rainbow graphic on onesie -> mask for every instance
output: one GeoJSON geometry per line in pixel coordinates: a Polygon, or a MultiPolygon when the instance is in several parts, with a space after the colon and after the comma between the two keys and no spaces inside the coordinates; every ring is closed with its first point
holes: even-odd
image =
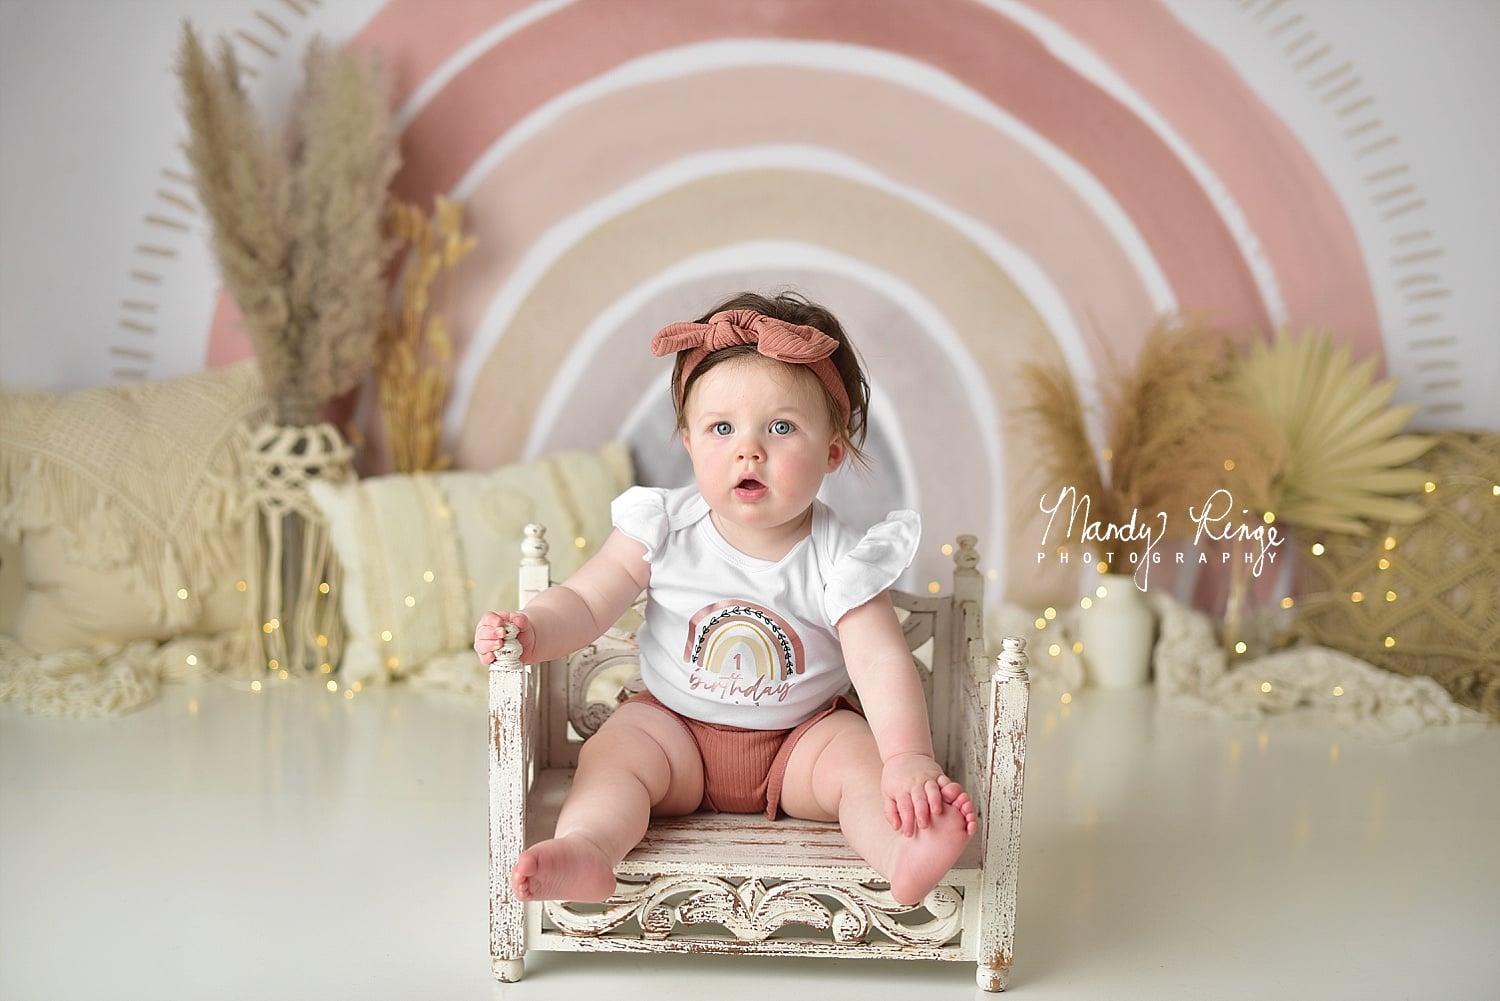
{"type": "Polygon", "coordinates": [[[718,602],[704,607],[692,616],[689,622],[684,659],[702,671],[743,681],[758,679],[765,683],[782,684],[805,672],[805,662],[802,641],[790,624],[776,613],[754,603],[734,600],[718,602]]]}

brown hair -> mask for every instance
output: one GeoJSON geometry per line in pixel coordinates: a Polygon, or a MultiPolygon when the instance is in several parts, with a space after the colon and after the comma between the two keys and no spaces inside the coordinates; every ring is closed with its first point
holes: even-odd
{"type": "MultiPolygon", "coordinates": [[[[712,308],[694,322],[707,323],[716,314],[724,311],[746,309],[792,324],[812,326],[838,341],[839,345],[830,359],[838,372],[849,400],[850,410],[847,426],[843,426],[841,408],[830,392],[819,383],[828,408],[830,420],[851,455],[858,461],[865,461],[861,446],[866,434],[869,402],[869,387],[860,359],[842,326],[830,311],[795,292],[787,291],[771,297],[751,292],[740,293],[712,308]]],[[[740,344],[713,352],[702,359],[691,371],[685,384],[681,377],[687,352],[677,352],[671,381],[678,431],[685,429],[685,401],[694,384],[706,372],[722,362],[759,351],[755,344],[740,344]]]]}

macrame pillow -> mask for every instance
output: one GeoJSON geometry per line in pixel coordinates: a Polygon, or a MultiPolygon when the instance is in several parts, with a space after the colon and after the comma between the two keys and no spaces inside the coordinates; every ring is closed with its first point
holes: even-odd
{"type": "Polygon", "coordinates": [[[248,425],[264,419],[266,409],[257,368],[244,364],[169,380],[60,393],[0,390],[0,533],[18,544],[19,598],[1,619],[24,648],[35,654],[144,640],[162,641],[184,633],[211,635],[246,623],[245,596],[237,587],[247,571],[240,472],[248,425]]]}
{"type": "Polygon", "coordinates": [[[458,471],[430,474],[393,474],[345,484],[311,483],[312,497],[328,523],[332,542],[344,573],[340,606],[348,634],[340,669],[346,683],[365,683],[415,674],[443,655],[465,654],[478,665],[471,651],[475,624],[486,609],[515,609],[520,545],[525,524],[539,521],[547,527],[553,578],[562,580],[599,547],[610,532],[609,502],[632,483],[633,472],[626,444],[615,441],[595,453],[569,452],[488,472],[458,471]]]}
{"type": "Polygon", "coordinates": [[[1460,703],[1500,718],[1500,433],[1455,431],[1441,433],[1434,447],[1412,464],[1428,472],[1431,488],[1411,498],[1424,506],[1426,514],[1412,526],[1386,526],[1364,537],[1328,533],[1301,540],[1297,634],[1316,643],[1343,651],[1401,675],[1431,675],[1460,703]],[[1314,543],[1322,545],[1321,555],[1310,554],[1314,543]]]}

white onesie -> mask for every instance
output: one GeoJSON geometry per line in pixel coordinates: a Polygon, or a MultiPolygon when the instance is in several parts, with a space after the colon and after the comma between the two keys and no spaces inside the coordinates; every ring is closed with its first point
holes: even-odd
{"type": "Polygon", "coordinates": [[[615,528],[646,546],[645,558],[651,565],[644,624],[638,629],[642,678],[648,690],[673,711],[701,721],[753,729],[790,729],[815,714],[850,686],[836,627],[841,616],[892,586],[914,557],[920,533],[919,515],[907,510],[893,512],[862,536],[840,523],[828,507],[815,500],[811,533],[778,562],[746,556],[727,543],[712,523],[708,506],[694,486],[676,489],[632,487],[613,501],[611,515],[615,528]]]}

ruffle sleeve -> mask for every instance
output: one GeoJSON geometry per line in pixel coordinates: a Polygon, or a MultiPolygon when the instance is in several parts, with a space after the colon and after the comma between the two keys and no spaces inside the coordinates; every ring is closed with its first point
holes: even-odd
{"type": "Polygon", "coordinates": [[[613,526],[625,535],[643,544],[647,550],[644,558],[648,562],[655,562],[669,533],[669,521],[666,491],[659,488],[632,486],[611,502],[611,519],[613,526]]]}
{"type": "Polygon", "coordinates": [[[920,536],[920,518],[914,511],[901,510],[889,513],[886,519],[870,528],[848,552],[836,559],[825,587],[824,607],[829,623],[836,625],[845,614],[891,587],[914,559],[920,536]]]}

